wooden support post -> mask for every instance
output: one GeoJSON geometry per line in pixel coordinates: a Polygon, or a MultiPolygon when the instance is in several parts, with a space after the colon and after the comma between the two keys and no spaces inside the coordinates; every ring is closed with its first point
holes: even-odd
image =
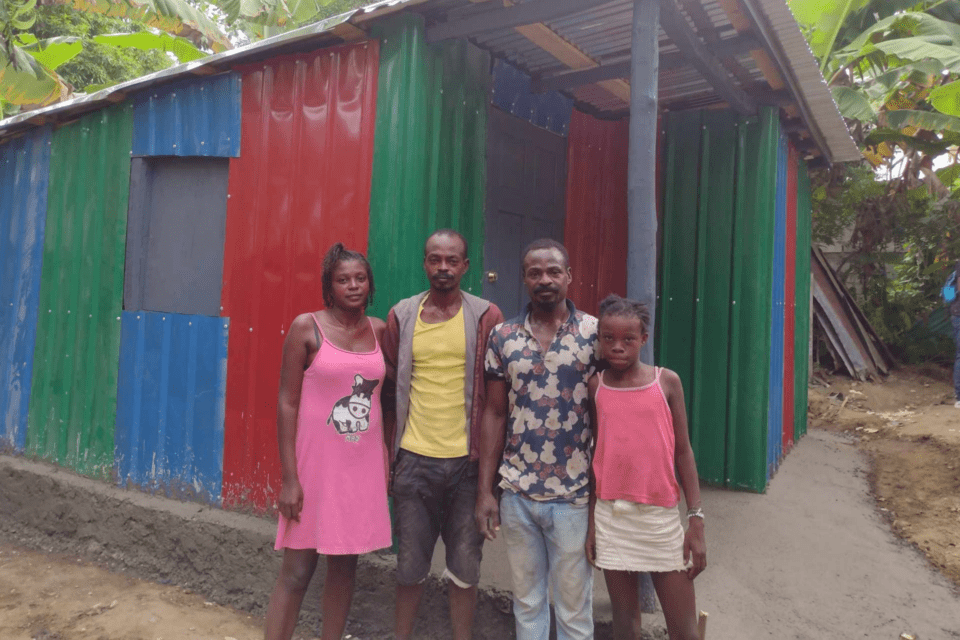
{"type": "Polygon", "coordinates": [[[658,31],[660,8],[660,0],[634,0],[631,57],[631,85],[628,168],[628,228],[627,295],[647,304],[651,314],[651,323],[648,329],[651,338],[641,350],[642,362],[653,364],[653,337],[655,333],[657,268],[657,209],[656,205],[658,88],[659,60],[658,31]]]}

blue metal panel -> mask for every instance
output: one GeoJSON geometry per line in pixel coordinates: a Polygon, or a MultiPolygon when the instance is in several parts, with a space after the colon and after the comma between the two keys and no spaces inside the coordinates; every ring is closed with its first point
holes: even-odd
{"type": "Polygon", "coordinates": [[[493,90],[492,103],[501,109],[530,122],[534,125],[565,136],[569,127],[573,104],[573,100],[556,91],[540,94],[531,93],[531,78],[520,70],[503,60],[499,59],[494,62],[493,75],[493,90]]]}
{"type": "Polygon", "coordinates": [[[158,87],[135,96],[133,154],[139,156],[201,156],[238,157],[240,153],[240,126],[241,120],[240,75],[232,72],[207,78],[182,81],[158,87]]]}
{"type": "Polygon", "coordinates": [[[131,483],[145,489],[165,491],[169,495],[196,497],[214,503],[220,503],[222,482],[225,396],[229,320],[224,318],[135,311],[122,313],[122,326],[116,428],[116,460],[119,484],[131,483]]]}
{"type": "Polygon", "coordinates": [[[787,150],[786,138],[781,135],[778,145],[777,170],[776,175],[773,272],[773,286],[770,364],[770,382],[768,404],[768,480],[777,469],[782,456],[784,369],[785,293],[786,263],[786,242],[787,150]]]}
{"type": "Polygon", "coordinates": [[[0,146],[0,262],[0,421],[0,447],[7,446],[22,452],[25,446],[37,321],[37,313],[47,208],[51,130],[44,128],[0,146]]]}

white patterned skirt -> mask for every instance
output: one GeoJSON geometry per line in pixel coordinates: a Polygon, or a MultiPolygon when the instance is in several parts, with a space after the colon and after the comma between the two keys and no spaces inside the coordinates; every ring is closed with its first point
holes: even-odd
{"type": "Polygon", "coordinates": [[[669,508],[619,500],[597,500],[595,507],[595,521],[597,566],[603,569],[639,572],[667,572],[685,569],[683,558],[684,532],[677,507],[669,508]]]}

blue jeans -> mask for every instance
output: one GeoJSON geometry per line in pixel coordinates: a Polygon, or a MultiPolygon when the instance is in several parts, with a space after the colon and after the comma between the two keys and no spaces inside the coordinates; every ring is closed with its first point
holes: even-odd
{"type": "Polygon", "coordinates": [[[960,316],[951,316],[954,337],[956,348],[953,379],[954,383],[955,396],[958,401],[960,401],[960,316]]]}
{"type": "Polygon", "coordinates": [[[587,560],[584,548],[588,523],[588,505],[575,505],[563,502],[538,502],[505,490],[500,503],[501,530],[506,544],[512,579],[517,640],[548,640],[550,625],[548,597],[551,591],[557,622],[557,640],[590,640],[594,637],[593,608],[593,571],[587,560]]]}

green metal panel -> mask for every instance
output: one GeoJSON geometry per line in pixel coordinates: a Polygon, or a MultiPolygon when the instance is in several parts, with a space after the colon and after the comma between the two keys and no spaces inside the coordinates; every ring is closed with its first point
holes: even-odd
{"type": "Polygon", "coordinates": [[[796,293],[795,367],[795,400],[794,441],[798,441],[807,431],[807,421],[810,323],[811,257],[812,214],[811,209],[811,185],[805,161],[801,158],[798,164],[797,197],[796,293]]]}
{"type": "Polygon", "coordinates": [[[673,370],[679,375],[686,391],[687,412],[690,416],[691,401],[697,392],[692,380],[695,303],[698,200],[698,159],[700,155],[702,114],[699,110],[668,114],[667,141],[661,258],[661,276],[657,328],[657,363],[673,370]]]}
{"type": "Polygon", "coordinates": [[[93,113],[54,132],[52,140],[47,225],[43,254],[38,326],[27,436],[27,451],[88,475],[105,476],[112,470],[122,303],[123,268],[132,137],[132,105],[125,104],[93,113]]]}
{"type": "Polygon", "coordinates": [[[426,236],[438,227],[451,227],[463,233],[469,242],[471,267],[461,286],[470,292],[481,293],[484,205],[486,124],[490,77],[490,55],[462,39],[430,46],[425,42],[423,17],[406,13],[374,29],[381,42],[376,129],[370,211],[369,254],[379,292],[370,314],[384,317],[393,303],[428,287],[422,268],[422,247],[426,236]]]}
{"type": "Polygon", "coordinates": [[[727,428],[728,379],[730,332],[731,275],[737,130],[737,117],[732,111],[705,111],[704,115],[701,159],[700,196],[697,226],[696,299],[692,396],[690,418],[691,439],[701,479],[717,484],[724,484],[727,428]]]}
{"type": "Polygon", "coordinates": [[[727,485],[761,492],[766,488],[766,472],[771,319],[773,242],[779,122],[775,108],[763,108],[759,118],[745,118],[739,125],[735,214],[731,317],[731,351],[726,463],[727,485]]]}

